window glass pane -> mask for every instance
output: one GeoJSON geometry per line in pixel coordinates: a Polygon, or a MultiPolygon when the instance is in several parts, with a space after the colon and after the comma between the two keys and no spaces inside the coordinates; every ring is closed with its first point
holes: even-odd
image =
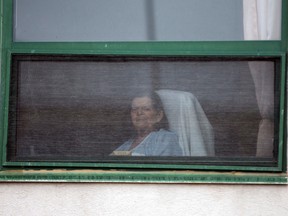
{"type": "MultiPolygon", "coordinates": [[[[192,163],[194,156],[214,158],[224,161],[228,158],[233,158],[234,162],[239,158],[268,158],[272,160],[277,153],[278,129],[279,105],[279,58],[232,58],[155,57],[134,57],[76,56],[14,55],[12,65],[9,130],[8,157],[10,161],[32,160],[65,161],[69,160],[84,161],[109,161],[119,159],[119,155],[128,154],[136,157],[125,157],[126,162],[133,160],[139,156],[152,156],[157,161],[164,159],[174,163],[183,162],[192,163]],[[146,92],[153,91],[160,97],[158,101],[146,92]],[[264,89],[260,83],[265,83],[264,89]]],[[[146,157],[141,157],[145,163],[146,157]]]]}
{"type": "Polygon", "coordinates": [[[14,0],[14,41],[194,41],[243,40],[243,9],[242,0],[217,0],[217,4],[214,0],[108,0],[48,0],[14,0]]]}

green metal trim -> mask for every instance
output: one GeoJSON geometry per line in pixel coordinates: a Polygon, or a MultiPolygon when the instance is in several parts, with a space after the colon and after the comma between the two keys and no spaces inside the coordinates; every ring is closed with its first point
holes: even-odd
{"type": "Polygon", "coordinates": [[[3,0],[0,0],[0,59],[2,56],[1,57],[2,49],[2,43],[3,35],[2,36],[3,29],[2,31],[3,23],[3,15],[4,17],[3,10],[3,0]]]}
{"type": "Polygon", "coordinates": [[[2,64],[3,59],[2,56],[3,51],[2,47],[3,39],[3,0],[0,0],[0,71],[1,69],[0,74],[0,171],[2,168],[2,157],[3,153],[2,150],[3,142],[2,144],[2,139],[4,135],[3,127],[4,123],[3,122],[4,114],[4,110],[3,101],[5,97],[4,96],[4,87],[5,82],[3,82],[3,78],[5,81],[2,64]]]}
{"type": "Polygon", "coordinates": [[[2,25],[2,46],[4,52],[6,48],[7,49],[11,48],[13,41],[13,0],[2,0],[3,15],[2,20],[3,27],[2,25]]]}
{"type": "Polygon", "coordinates": [[[283,119],[283,125],[282,123],[283,129],[283,145],[282,152],[283,150],[282,168],[283,172],[287,172],[287,161],[288,163],[287,156],[287,116],[287,79],[288,61],[287,57],[288,59],[287,52],[285,56],[283,56],[283,62],[285,62],[282,69],[282,76],[284,76],[284,78],[282,81],[282,97],[284,97],[279,100],[283,102],[283,104],[282,104],[284,108],[283,113],[284,113],[282,117],[283,119]]]}
{"type": "Polygon", "coordinates": [[[248,55],[252,53],[258,55],[272,53],[282,53],[286,51],[283,47],[281,41],[235,41],[228,42],[106,42],[60,42],[24,43],[12,43],[11,52],[22,53],[55,54],[95,54],[124,55],[199,55],[203,56],[208,55],[248,55]]]}
{"type": "Polygon", "coordinates": [[[235,166],[229,165],[231,166],[223,165],[200,165],[166,164],[160,164],[152,163],[154,164],[134,163],[113,163],[79,162],[4,162],[3,165],[7,169],[12,169],[16,167],[20,167],[33,168],[41,167],[52,168],[56,167],[63,168],[87,168],[109,169],[113,168],[118,169],[143,169],[143,171],[148,169],[171,170],[211,170],[232,171],[230,170],[237,171],[245,171],[252,172],[250,171],[267,172],[283,172],[282,167],[276,166],[267,167],[263,166],[235,166]]]}
{"type": "Polygon", "coordinates": [[[7,1],[1,0],[1,45],[0,43],[1,51],[1,97],[0,120],[0,168],[4,162],[6,156],[5,154],[7,131],[8,114],[9,86],[9,75],[10,75],[8,62],[10,54],[9,50],[11,49],[13,37],[13,12],[12,8],[13,1],[9,0],[7,1]]]}
{"type": "Polygon", "coordinates": [[[126,49],[122,51],[118,50],[118,52],[112,51],[108,51],[98,50],[91,52],[84,49],[80,52],[68,50],[65,52],[61,51],[61,52],[51,50],[47,52],[47,50],[41,50],[37,49],[37,50],[32,49],[32,50],[13,49],[8,51],[11,55],[15,54],[26,55],[66,55],[78,55],[111,56],[131,56],[135,57],[139,56],[143,57],[147,56],[148,57],[167,57],[171,56],[171,57],[175,56],[182,57],[219,57],[228,58],[232,57],[235,58],[240,57],[238,58],[261,57],[281,57],[287,53],[280,51],[249,51],[244,52],[232,51],[227,51],[223,50],[220,52],[208,51],[205,53],[201,52],[187,51],[180,50],[175,52],[163,52],[159,50],[155,51],[150,50],[149,52],[130,51],[126,50],[126,49]]]}
{"type": "Polygon", "coordinates": [[[7,155],[6,154],[7,150],[8,136],[7,130],[8,132],[8,128],[9,108],[9,104],[10,96],[9,98],[10,90],[10,72],[8,69],[11,66],[11,54],[9,51],[5,53],[6,55],[6,62],[5,67],[8,68],[5,70],[3,70],[3,76],[5,84],[3,82],[3,96],[4,96],[2,101],[3,101],[2,105],[3,111],[2,125],[0,126],[3,133],[2,138],[0,141],[0,145],[2,140],[2,145],[0,147],[0,153],[2,149],[2,155],[1,153],[2,159],[2,165],[5,163],[7,155]]]}
{"type": "Polygon", "coordinates": [[[287,68],[286,61],[286,55],[282,55],[281,60],[281,74],[280,93],[280,108],[279,113],[280,111],[279,122],[279,140],[278,149],[279,147],[278,154],[278,167],[284,171],[286,171],[287,168],[282,165],[286,164],[286,154],[285,150],[286,134],[286,121],[287,123],[286,114],[286,72],[287,74],[286,69],[287,68]]]}
{"type": "Polygon", "coordinates": [[[50,170],[40,170],[36,171],[30,170],[15,170],[11,171],[5,171],[0,173],[0,182],[105,182],[120,183],[118,182],[127,183],[206,183],[244,184],[287,184],[287,173],[277,174],[266,173],[262,174],[255,173],[225,172],[221,173],[217,172],[193,172],[189,171],[181,172],[175,172],[159,171],[155,172],[147,171],[149,172],[125,171],[113,171],[101,170],[97,171],[93,170],[50,170]]]}

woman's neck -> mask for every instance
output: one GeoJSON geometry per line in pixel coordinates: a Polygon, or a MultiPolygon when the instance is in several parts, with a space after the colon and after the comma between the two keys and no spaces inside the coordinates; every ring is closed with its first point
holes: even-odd
{"type": "Polygon", "coordinates": [[[151,128],[147,129],[141,129],[137,130],[137,134],[136,138],[144,138],[149,134],[154,131],[155,131],[155,128],[151,128]]]}
{"type": "Polygon", "coordinates": [[[132,145],[131,145],[129,150],[132,150],[133,149],[141,143],[152,131],[155,131],[153,130],[137,130],[137,134],[134,140],[133,141],[132,145]]]}

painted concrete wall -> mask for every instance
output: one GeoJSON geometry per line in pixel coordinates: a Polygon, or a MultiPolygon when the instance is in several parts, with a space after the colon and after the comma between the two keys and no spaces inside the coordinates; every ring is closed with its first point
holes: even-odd
{"type": "Polygon", "coordinates": [[[245,216],[249,215],[258,216],[284,216],[288,215],[288,190],[287,186],[267,186],[245,185],[198,185],[132,184],[50,184],[13,183],[9,184],[0,184],[0,216],[11,216],[66,215],[88,216],[92,215],[111,216],[119,215],[132,216],[152,215],[163,216],[171,215],[188,216],[194,215],[201,216],[227,216],[245,216]]]}

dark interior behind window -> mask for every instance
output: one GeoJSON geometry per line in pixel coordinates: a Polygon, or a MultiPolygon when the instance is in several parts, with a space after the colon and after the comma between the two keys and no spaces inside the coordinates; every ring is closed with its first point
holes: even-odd
{"type": "MultiPolygon", "coordinates": [[[[279,98],[274,96],[279,93],[279,59],[267,57],[250,58],[246,57],[170,57],[166,56],[158,57],[152,57],[68,55],[16,55],[12,55],[12,69],[10,87],[10,101],[8,155],[9,161],[97,161],[108,162],[112,161],[129,162],[137,159],[131,158],[110,156],[111,152],[129,138],[133,132],[130,119],[130,106],[132,93],[140,89],[151,89],[155,90],[166,89],[190,92],[197,98],[213,128],[214,135],[215,155],[207,157],[197,157],[197,163],[203,163],[208,160],[219,160],[227,164],[234,164],[238,157],[238,162],[267,158],[271,161],[278,154],[274,145],[277,145],[279,98]],[[256,87],[251,71],[251,63],[272,65],[270,73],[272,78],[268,81],[273,87],[273,91],[268,92],[273,100],[266,102],[271,104],[270,108],[273,115],[269,117],[273,125],[269,132],[273,134],[273,140],[260,140],[268,143],[273,150],[270,155],[257,155],[257,148],[261,148],[259,141],[259,127],[264,118],[257,100],[256,87]],[[235,159],[234,163],[231,158],[235,159]]],[[[171,163],[195,163],[195,157],[165,157],[165,161],[171,163]]],[[[144,163],[151,161],[144,157],[136,158],[144,163]]],[[[151,160],[160,161],[163,159],[158,157],[151,160]]]]}

